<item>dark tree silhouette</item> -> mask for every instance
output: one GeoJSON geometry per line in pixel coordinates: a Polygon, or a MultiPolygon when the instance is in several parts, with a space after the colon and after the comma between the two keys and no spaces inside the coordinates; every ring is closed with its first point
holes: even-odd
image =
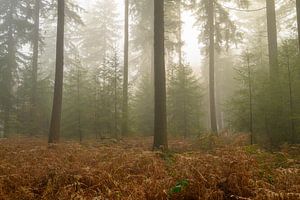
{"type": "Polygon", "coordinates": [[[154,149],[160,148],[167,149],[168,146],[167,141],[167,129],[166,106],[166,79],[164,51],[164,0],[154,0],[154,68],[155,102],[155,107],[154,132],[155,130],[154,137],[154,149]]]}
{"type": "Polygon", "coordinates": [[[57,31],[56,53],[56,66],[55,79],[54,94],[51,121],[49,135],[49,143],[55,143],[59,142],[60,130],[61,117],[62,103],[63,81],[64,49],[64,20],[65,0],[58,0],[58,6],[57,4],[58,10],[57,31]]]}

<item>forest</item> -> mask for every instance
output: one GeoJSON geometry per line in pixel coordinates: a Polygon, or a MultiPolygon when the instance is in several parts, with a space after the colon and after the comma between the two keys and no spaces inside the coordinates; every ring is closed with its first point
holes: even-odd
{"type": "Polygon", "coordinates": [[[0,200],[170,200],[300,200],[300,0],[0,0],[0,200]]]}

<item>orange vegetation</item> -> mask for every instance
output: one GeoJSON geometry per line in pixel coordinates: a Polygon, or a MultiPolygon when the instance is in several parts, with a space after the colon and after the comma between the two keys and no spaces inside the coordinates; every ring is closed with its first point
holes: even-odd
{"type": "Polygon", "coordinates": [[[189,200],[198,199],[213,199],[217,200],[228,199],[239,200],[250,199],[265,200],[263,199],[293,200],[300,199],[300,174],[299,147],[285,146],[279,153],[268,153],[255,146],[231,147],[222,146],[204,150],[198,148],[200,144],[189,141],[182,142],[174,140],[170,141],[170,152],[151,152],[151,138],[128,139],[118,142],[110,141],[87,142],[81,145],[74,142],[64,142],[56,146],[48,146],[45,140],[24,138],[16,139],[0,140],[0,199],[10,200],[45,199],[53,200],[58,199],[65,200],[74,199],[79,200],[83,199],[94,200],[110,199],[114,200],[121,199],[135,200],[144,199],[185,199],[189,200]]]}

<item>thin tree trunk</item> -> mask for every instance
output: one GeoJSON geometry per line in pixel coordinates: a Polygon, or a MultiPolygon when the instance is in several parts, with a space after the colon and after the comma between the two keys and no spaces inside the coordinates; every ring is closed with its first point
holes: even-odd
{"type": "Polygon", "coordinates": [[[37,118],[36,114],[37,98],[37,82],[38,66],[38,62],[39,42],[39,30],[40,24],[39,26],[40,18],[40,0],[36,0],[35,2],[34,19],[34,32],[33,47],[33,51],[32,70],[32,84],[31,103],[31,112],[30,110],[31,115],[31,119],[32,133],[30,134],[36,134],[37,129],[36,124],[35,122],[37,118]]]}
{"type": "Polygon", "coordinates": [[[128,71],[129,45],[129,0],[125,0],[125,21],[124,40],[124,68],[123,87],[123,104],[122,109],[123,107],[122,116],[122,136],[124,136],[128,135],[128,71]]]}
{"type": "Polygon", "coordinates": [[[80,143],[82,142],[82,138],[81,121],[81,108],[80,101],[81,103],[80,96],[80,85],[81,79],[80,81],[81,75],[80,70],[78,65],[77,67],[77,107],[78,111],[77,116],[77,121],[78,119],[77,124],[78,132],[80,143]]]}
{"type": "MultiPolygon", "coordinates": [[[[288,78],[289,94],[290,113],[290,117],[291,117],[290,121],[291,129],[291,141],[293,142],[295,139],[295,122],[293,118],[294,112],[293,113],[294,109],[293,94],[292,82],[291,71],[290,61],[289,50],[287,49],[286,53],[287,59],[288,78]]],[[[288,47],[288,43],[287,46],[288,47]]]]}
{"type": "Polygon", "coordinates": [[[64,18],[65,0],[58,0],[58,11],[57,32],[56,54],[56,68],[55,79],[54,94],[51,121],[49,135],[49,143],[57,143],[59,142],[60,132],[61,114],[62,108],[62,99],[63,85],[64,51],[64,18]]]}
{"type": "Polygon", "coordinates": [[[297,19],[298,31],[298,35],[299,49],[299,53],[300,51],[300,0],[296,0],[296,4],[297,14],[297,19]]]}
{"type": "Polygon", "coordinates": [[[113,64],[115,65],[114,68],[114,135],[116,139],[118,138],[117,127],[117,63],[113,64]]]}
{"type": "MultiPolygon", "coordinates": [[[[185,67],[182,62],[182,26],[181,19],[182,21],[181,8],[181,1],[182,0],[178,1],[178,17],[179,21],[178,40],[178,56],[179,62],[178,60],[179,66],[179,67],[183,69],[182,70],[184,77],[184,87],[186,91],[186,81],[187,83],[186,76],[186,71],[185,67]]],[[[186,94],[184,94],[183,104],[184,122],[184,138],[187,138],[188,134],[187,110],[186,99],[186,94]]]]}
{"type": "Polygon", "coordinates": [[[215,60],[214,35],[215,31],[214,24],[214,2],[212,1],[208,1],[208,13],[209,33],[209,42],[210,40],[209,47],[209,86],[210,106],[210,113],[211,129],[213,133],[217,133],[218,131],[217,126],[216,113],[215,94],[215,69],[214,71],[215,64],[215,60]]]}
{"type": "Polygon", "coordinates": [[[250,65],[250,56],[251,55],[247,54],[247,61],[248,75],[248,79],[249,95],[249,112],[250,110],[249,115],[249,129],[251,137],[251,144],[252,146],[254,142],[253,138],[254,140],[253,133],[253,107],[252,100],[253,102],[252,97],[252,77],[250,65]]]}
{"type": "Polygon", "coordinates": [[[154,144],[153,149],[163,148],[165,151],[168,147],[167,138],[167,128],[166,105],[166,85],[165,62],[164,53],[165,49],[164,44],[164,0],[154,0],[154,76],[155,82],[154,80],[155,90],[155,115],[154,132],[155,130],[154,137],[154,144]]]}

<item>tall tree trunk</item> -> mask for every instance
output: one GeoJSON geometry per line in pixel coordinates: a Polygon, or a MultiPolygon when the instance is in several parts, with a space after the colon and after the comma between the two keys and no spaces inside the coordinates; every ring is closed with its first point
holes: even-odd
{"type": "Polygon", "coordinates": [[[268,111],[271,119],[270,124],[270,129],[271,133],[269,136],[270,141],[272,145],[276,145],[279,141],[279,137],[277,137],[281,134],[282,124],[280,123],[281,119],[282,121],[280,113],[282,113],[283,106],[282,102],[283,100],[281,94],[280,82],[278,78],[279,76],[278,50],[277,35],[276,15],[275,4],[275,0],[266,0],[266,6],[268,39],[269,59],[270,81],[270,90],[269,103],[270,105],[268,111]]]}
{"type": "Polygon", "coordinates": [[[82,142],[82,137],[81,120],[81,107],[80,90],[81,76],[81,72],[79,68],[79,66],[77,66],[77,89],[76,87],[77,91],[77,99],[76,97],[77,105],[77,129],[79,137],[80,143],[82,142]]]}
{"type": "Polygon", "coordinates": [[[251,55],[247,54],[247,60],[248,76],[248,81],[249,97],[249,128],[251,140],[251,144],[252,146],[254,142],[253,133],[253,105],[252,101],[253,103],[252,90],[252,78],[250,62],[250,56],[251,55]]]}
{"type": "Polygon", "coordinates": [[[36,134],[37,129],[36,124],[36,122],[35,122],[37,118],[36,114],[37,98],[37,82],[38,66],[38,62],[39,42],[39,30],[40,24],[39,26],[40,18],[40,0],[35,0],[34,20],[34,31],[33,36],[34,34],[33,45],[33,50],[32,69],[32,82],[31,101],[31,109],[30,114],[31,112],[31,118],[32,134],[36,134]]]}
{"type": "Polygon", "coordinates": [[[125,0],[125,19],[124,38],[124,68],[123,87],[123,101],[122,120],[122,135],[125,136],[128,134],[128,74],[129,50],[128,52],[129,48],[129,0],[125,0]]]}
{"type": "Polygon", "coordinates": [[[217,133],[218,132],[216,116],[216,112],[215,93],[215,50],[214,43],[215,41],[214,36],[215,32],[214,23],[214,2],[212,1],[208,1],[208,13],[209,33],[209,81],[209,86],[210,106],[210,113],[211,129],[213,133],[217,133]]]}
{"type": "Polygon", "coordinates": [[[16,55],[15,48],[15,42],[13,36],[13,28],[12,24],[13,20],[13,14],[14,10],[12,2],[10,5],[9,16],[9,24],[10,22],[8,33],[8,61],[7,66],[4,70],[4,75],[5,73],[4,80],[5,86],[4,113],[4,137],[8,137],[10,133],[11,129],[10,122],[10,117],[12,105],[12,96],[13,76],[13,71],[16,67],[16,62],[15,53],[16,55]]]}
{"type": "Polygon", "coordinates": [[[161,148],[166,149],[168,148],[167,137],[167,128],[166,105],[166,77],[164,51],[165,51],[164,46],[164,0],[154,0],[154,70],[155,102],[155,113],[154,132],[155,130],[154,137],[154,142],[153,149],[161,148]]]}
{"type": "Polygon", "coordinates": [[[118,104],[117,99],[117,63],[115,63],[114,66],[114,136],[116,140],[118,138],[117,125],[117,102],[118,104]]]}
{"type": "Polygon", "coordinates": [[[58,6],[57,4],[58,10],[57,32],[56,53],[56,68],[55,79],[54,94],[51,121],[49,135],[49,143],[55,143],[59,142],[60,132],[61,115],[62,107],[62,97],[63,87],[64,55],[64,20],[65,0],[58,0],[58,6]]]}
{"type": "Polygon", "coordinates": [[[287,45],[286,56],[287,62],[288,78],[289,92],[289,96],[290,114],[290,118],[291,134],[291,138],[290,138],[292,143],[295,142],[295,122],[293,118],[294,118],[294,108],[293,93],[292,80],[290,60],[289,49],[288,43],[287,45]]]}
{"type": "MultiPolygon", "coordinates": [[[[179,0],[178,3],[178,18],[179,20],[178,29],[179,27],[178,32],[178,63],[180,68],[182,68],[182,70],[184,77],[184,87],[186,91],[186,85],[187,80],[186,73],[186,68],[183,64],[182,59],[182,42],[183,44],[182,37],[182,17],[181,10],[182,12],[181,5],[181,0],[179,0]]],[[[184,94],[183,104],[184,124],[184,138],[187,138],[188,136],[188,128],[187,115],[186,94],[184,94]]]]}
{"type": "Polygon", "coordinates": [[[267,15],[267,19],[268,39],[269,56],[270,74],[270,78],[272,83],[275,83],[277,78],[278,78],[278,68],[279,70],[278,61],[278,53],[277,34],[276,16],[275,5],[275,1],[273,0],[266,0],[267,15]]]}
{"type": "Polygon", "coordinates": [[[297,19],[298,31],[298,35],[299,49],[299,53],[300,51],[300,0],[296,0],[296,4],[297,14],[297,19]]]}

